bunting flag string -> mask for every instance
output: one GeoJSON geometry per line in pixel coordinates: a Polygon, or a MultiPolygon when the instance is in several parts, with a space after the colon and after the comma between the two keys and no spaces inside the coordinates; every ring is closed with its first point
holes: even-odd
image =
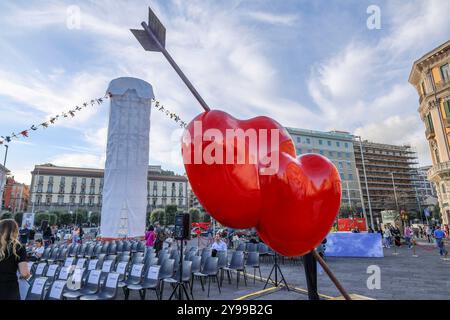
{"type": "MultiPolygon", "coordinates": [[[[80,105],[75,106],[73,109],[61,113],[52,117],[47,121],[43,122],[39,124],[33,124],[28,128],[21,131],[17,134],[13,132],[10,135],[0,136],[0,145],[7,143],[9,143],[15,139],[28,138],[31,131],[37,131],[40,127],[44,129],[52,125],[61,118],[75,117],[76,113],[89,106],[93,106],[102,104],[106,99],[110,98],[110,94],[108,92],[106,95],[100,98],[93,99],[88,102],[85,102],[80,105]]],[[[176,113],[172,112],[161,104],[159,100],[152,99],[152,102],[154,102],[154,108],[164,114],[169,118],[174,121],[182,128],[186,128],[187,123],[180,118],[176,113]]]]}
{"type": "Polygon", "coordinates": [[[7,143],[9,143],[15,139],[24,138],[28,138],[30,131],[35,131],[39,129],[39,127],[43,128],[47,128],[51,125],[55,124],[56,121],[60,119],[60,117],[66,118],[70,116],[71,117],[75,117],[75,113],[89,106],[99,105],[103,103],[107,99],[110,97],[109,93],[102,97],[90,100],[89,102],[85,102],[80,106],[76,106],[72,109],[52,117],[47,121],[43,122],[39,124],[34,124],[30,126],[30,127],[26,129],[21,131],[17,134],[13,132],[10,135],[0,136],[0,145],[7,143]]]}
{"type": "Polygon", "coordinates": [[[163,106],[158,100],[152,99],[152,100],[154,103],[154,108],[159,111],[163,113],[168,117],[178,123],[181,128],[186,128],[187,124],[186,122],[181,119],[181,117],[176,114],[177,113],[172,112],[163,106]]]}

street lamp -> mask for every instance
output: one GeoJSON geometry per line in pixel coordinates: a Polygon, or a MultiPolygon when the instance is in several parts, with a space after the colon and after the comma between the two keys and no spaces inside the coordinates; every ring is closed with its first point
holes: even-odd
{"type": "Polygon", "coordinates": [[[3,166],[6,166],[6,162],[8,153],[9,146],[6,144],[4,146],[6,149],[4,159],[3,166]]]}

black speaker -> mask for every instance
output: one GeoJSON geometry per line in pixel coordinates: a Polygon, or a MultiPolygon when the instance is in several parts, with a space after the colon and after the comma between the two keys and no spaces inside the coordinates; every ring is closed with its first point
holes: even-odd
{"type": "Polygon", "coordinates": [[[41,223],[41,230],[44,231],[47,229],[49,221],[48,223],[48,220],[43,220],[41,223]]]}
{"type": "Polygon", "coordinates": [[[175,218],[174,238],[177,240],[186,240],[190,239],[190,215],[187,213],[178,213],[175,218]]]}

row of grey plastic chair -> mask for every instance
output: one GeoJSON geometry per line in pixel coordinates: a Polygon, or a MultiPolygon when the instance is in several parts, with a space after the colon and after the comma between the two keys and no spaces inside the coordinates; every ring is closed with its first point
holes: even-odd
{"type": "Polygon", "coordinates": [[[102,242],[97,241],[81,244],[55,244],[46,248],[41,259],[47,261],[51,262],[64,260],[67,256],[86,257],[94,257],[103,254],[115,254],[124,252],[128,252],[132,253],[137,252],[145,252],[145,245],[143,241],[124,241],[102,242]]]}

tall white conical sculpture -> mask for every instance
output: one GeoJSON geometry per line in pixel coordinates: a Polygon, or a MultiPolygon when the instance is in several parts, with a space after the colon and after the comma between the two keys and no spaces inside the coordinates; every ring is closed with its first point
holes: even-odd
{"type": "Polygon", "coordinates": [[[148,83],[140,79],[124,77],[110,81],[107,92],[111,95],[105,169],[104,176],[103,199],[101,217],[101,228],[100,232],[102,238],[121,238],[124,233],[123,226],[120,222],[123,215],[123,208],[127,209],[128,228],[127,237],[136,237],[143,236],[145,232],[145,224],[147,205],[147,183],[149,156],[149,142],[151,101],[154,97],[152,86],[148,83]]]}

